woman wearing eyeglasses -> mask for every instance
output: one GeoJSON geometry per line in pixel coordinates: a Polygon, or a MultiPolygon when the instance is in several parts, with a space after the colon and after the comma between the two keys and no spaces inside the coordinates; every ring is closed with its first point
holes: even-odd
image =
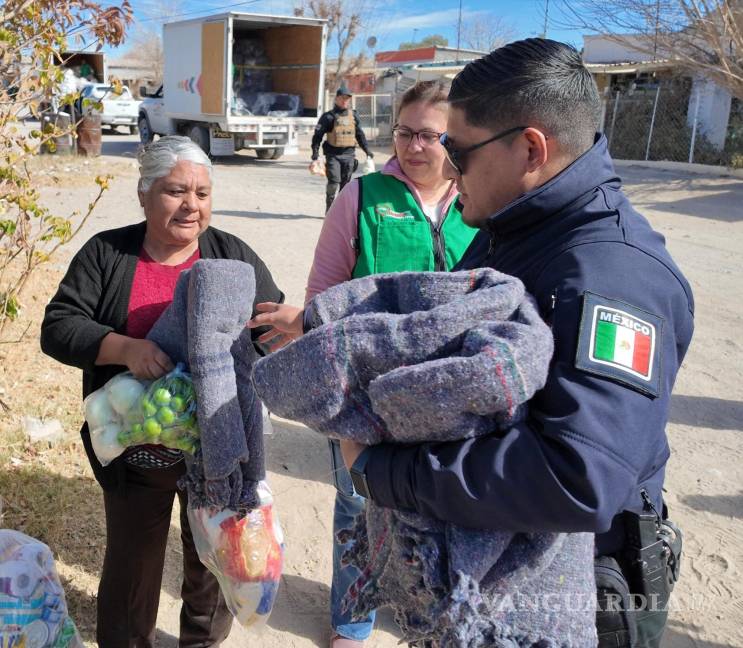
{"type": "MultiPolygon", "coordinates": [[[[401,271],[443,271],[451,269],[463,254],[477,231],[463,223],[454,182],[444,177],[445,150],[438,140],[446,129],[447,111],[447,89],[439,82],[421,82],[408,90],[401,99],[397,123],[393,130],[394,154],[381,171],[358,178],[343,189],[328,212],[316,247],[306,295],[306,301],[329,287],[353,278],[379,273],[401,271]]],[[[353,623],[348,615],[342,612],[340,602],[347,588],[359,576],[354,567],[341,567],[340,562],[345,546],[338,543],[335,535],[339,530],[350,527],[355,516],[363,510],[364,500],[354,492],[350,476],[344,465],[337,441],[331,444],[334,476],[337,490],[334,514],[334,546],[331,596],[332,648],[359,648],[372,631],[374,616],[353,623]]]]}
{"type": "MultiPolygon", "coordinates": [[[[455,266],[478,231],[463,223],[454,182],[443,175],[446,153],[440,141],[447,124],[447,89],[439,82],[420,82],[403,94],[398,113],[398,122],[393,130],[394,154],[381,171],[353,180],[340,193],[327,213],[316,248],[308,282],[305,302],[332,286],[355,278],[378,273],[402,271],[446,271],[455,266]]],[[[333,473],[337,490],[334,513],[333,575],[331,593],[332,648],[360,648],[373,629],[374,615],[354,622],[341,610],[341,601],[347,589],[358,577],[357,569],[339,564],[347,546],[337,543],[337,531],[351,527],[354,519],[363,509],[364,499],[354,492],[350,474],[344,464],[338,442],[331,442],[333,473]]],[[[284,304],[257,304],[260,314],[250,322],[251,327],[266,325],[273,327],[257,339],[275,351],[303,333],[302,309],[284,304]]]]}
{"type": "Polygon", "coordinates": [[[306,295],[306,301],[331,286],[353,278],[376,273],[399,271],[448,270],[457,262],[477,231],[463,224],[454,182],[444,177],[443,171],[446,154],[439,140],[446,128],[447,110],[447,88],[438,81],[417,83],[403,95],[398,112],[398,120],[393,130],[394,155],[380,171],[355,179],[342,191],[328,212],[316,248],[306,295]]]}

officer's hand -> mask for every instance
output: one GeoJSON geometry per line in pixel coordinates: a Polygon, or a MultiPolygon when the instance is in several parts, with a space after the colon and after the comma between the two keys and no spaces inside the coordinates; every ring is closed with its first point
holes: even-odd
{"type": "Polygon", "coordinates": [[[251,329],[263,326],[271,326],[269,330],[258,337],[258,342],[263,343],[273,342],[267,346],[273,352],[285,346],[303,335],[303,319],[304,309],[286,304],[281,304],[270,302],[256,304],[259,314],[249,321],[247,325],[251,329]]]}

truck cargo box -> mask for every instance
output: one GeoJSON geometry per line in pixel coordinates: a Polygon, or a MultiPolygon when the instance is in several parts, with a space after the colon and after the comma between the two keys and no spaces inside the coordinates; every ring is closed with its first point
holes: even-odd
{"type": "Polygon", "coordinates": [[[313,123],[321,113],[324,87],[325,21],[314,19],[248,14],[232,12],[225,14],[164,25],[164,51],[165,55],[164,88],[165,110],[172,118],[215,123],[225,131],[238,131],[241,124],[263,121],[289,120],[304,123],[313,123]]]}
{"type": "Polygon", "coordinates": [[[108,83],[108,78],[105,57],[104,53],[96,52],[72,51],[67,51],[59,54],[54,63],[66,68],[77,70],[83,68],[87,65],[91,72],[94,78],[89,80],[92,82],[103,83],[108,83]]]}

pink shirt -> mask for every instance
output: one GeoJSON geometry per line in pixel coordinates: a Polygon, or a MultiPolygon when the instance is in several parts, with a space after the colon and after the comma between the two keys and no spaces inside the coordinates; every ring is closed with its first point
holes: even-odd
{"type": "MultiPolygon", "coordinates": [[[[171,266],[161,264],[153,260],[143,248],[137,262],[129,301],[126,334],[130,337],[143,339],[173,299],[176,283],[181,272],[191,267],[201,256],[198,247],[189,259],[179,265],[171,266]]],[[[144,444],[128,447],[123,455],[128,463],[149,468],[160,468],[169,466],[183,459],[180,451],[153,444],[144,444]]]]}
{"type": "Polygon", "coordinates": [[[177,280],[181,272],[191,267],[201,257],[198,247],[193,255],[183,263],[173,266],[160,264],[155,261],[142,248],[136,267],[130,295],[126,328],[127,336],[141,339],[145,338],[147,334],[163,312],[172,301],[177,280]]]}
{"type": "MultiPolygon", "coordinates": [[[[330,287],[351,279],[357,258],[356,252],[353,247],[353,241],[358,237],[358,206],[359,190],[358,179],[354,179],[339,193],[325,217],[324,223],[315,249],[313,263],[309,275],[305,298],[305,304],[316,295],[330,287]]],[[[403,181],[423,210],[423,204],[420,194],[414,184],[404,174],[396,158],[392,158],[385,165],[381,172],[403,181]]],[[[449,191],[442,204],[442,215],[446,212],[457,196],[456,184],[452,183],[449,191]]]]}

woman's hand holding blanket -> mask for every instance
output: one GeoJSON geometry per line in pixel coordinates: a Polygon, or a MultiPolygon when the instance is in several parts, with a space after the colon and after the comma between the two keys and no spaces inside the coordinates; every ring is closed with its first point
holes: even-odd
{"type": "Polygon", "coordinates": [[[260,314],[249,321],[248,325],[251,329],[269,325],[271,329],[259,336],[258,342],[265,344],[274,341],[267,345],[272,352],[285,346],[303,335],[303,309],[287,304],[280,304],[272,302],[266,302],[255,305],[260,314]]]}

